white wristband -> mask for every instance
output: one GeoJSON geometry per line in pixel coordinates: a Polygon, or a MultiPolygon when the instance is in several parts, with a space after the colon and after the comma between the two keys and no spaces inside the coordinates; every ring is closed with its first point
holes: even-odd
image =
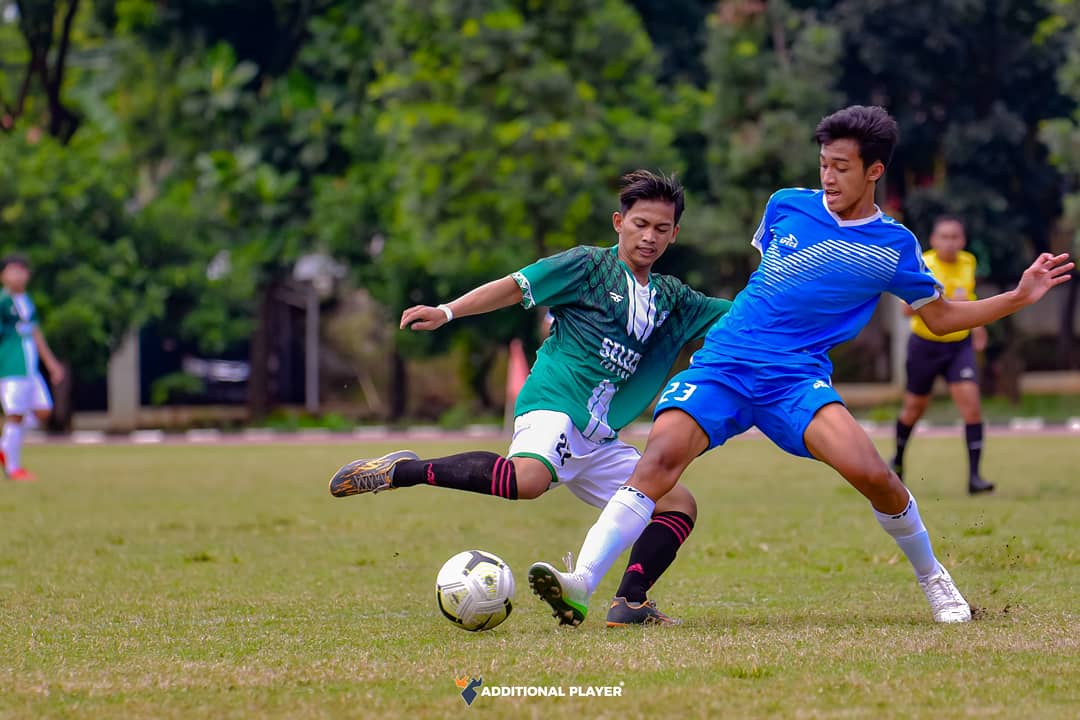
{"type": "Polygon", "coordinates": [[[437,306],[437,309],[441,310],[446,316],[448,323],[454,319],[454,314],[451,308],[446,304],[441,304],[437,306]]]}

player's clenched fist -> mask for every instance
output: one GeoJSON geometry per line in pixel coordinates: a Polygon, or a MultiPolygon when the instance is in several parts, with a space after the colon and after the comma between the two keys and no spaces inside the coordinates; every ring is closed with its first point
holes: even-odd
{"type": "Polygon", "coordinates": [[[400,329],[406,329],[431,331],[439,328],[449,321],[448,315],[438,307],[419,305],[407,309],[403,312],[400,323],[400,329]]]}

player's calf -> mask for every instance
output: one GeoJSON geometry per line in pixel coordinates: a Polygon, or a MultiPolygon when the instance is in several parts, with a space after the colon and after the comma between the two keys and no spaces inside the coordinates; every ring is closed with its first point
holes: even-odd
{"type": "MultiPolygon", "coordinates": [[[[421,485],[441,487],[500,497],[511,500],[519,499],[519,481],[515,461],[491,452],[474,451],[428,460],[412,459],[402,463],[395,469],[393,484],[394,488],[421,485]]],[[[534,486],[529,484],[530,498],[540,494],[534,486]]],[[[550,474],[545,471],[546,479],[550,480],[550,474]]]]}

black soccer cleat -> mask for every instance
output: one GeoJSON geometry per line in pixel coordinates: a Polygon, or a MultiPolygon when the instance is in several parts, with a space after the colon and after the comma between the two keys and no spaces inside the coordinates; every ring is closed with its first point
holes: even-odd
{"type": "Polygon", "coordinates": [[[358,494],[395,489],[392,485],[393,471],[397,463],[408,460],[419,460],[419,456],[409,450],[400,450],[372,459],[357,459],[340,468],[331,479],[329,485],[330,493],[336,497],[345,497],[358,494]]]}
{"type": "Polygon", "coordinates": [[[632,603],[621,597],[615,597],[612,602],[607,614],[607,627],[623,627],[631,625],[658,625],[675,626],[683,624],[681,620],[668,616],[657,609],[655,602],[650,599],[640,603],[632,603]]]}
{"type": "Polygon", "coordinates": [[[970,476],[968,486],[968,491],[970,495],[974,495],[982,493],[987,493],[992,492],[995,488],[994,484],[985,480],[980,476],[976,474],[970,476]]]}

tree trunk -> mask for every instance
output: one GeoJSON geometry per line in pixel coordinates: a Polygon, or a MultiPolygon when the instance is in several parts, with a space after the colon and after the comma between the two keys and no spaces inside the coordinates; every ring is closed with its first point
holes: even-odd
{"type": "Polygon", "coordinates": [[[272,312],[274,283],[269,283],[262,291],[258,306],[255,331],[251,341],[249,358],[250,368],[247,392],[249,419],[254,422],[265,420],[270,410],[269,380],[270,339],[273,316],[272,312]]]}
{"type": "Polygon", "coordinates": [[[392,357],[391,380],[391,394],[389,406],[389,414],[388,421],[396,423],[403,419],[407,411],[408,389],[408,374],[406,362],[398,350],[394,350],[392,357]]]}
{"type": "Polygon", "coordinates": [[[1074,369],[1076,365],[1076,359],[1074,351],[1074,333],[1077,298],[1080,293],[1079,278],[1075,273],[1072,281],[1067,284],[1067,295],[1062,310],[1059,327],[1058,343],[1058,364],[1060,369],[1074,369]]]}
{"type": "Polygon", "coordinates": [[[66,374],[63,382],[52,387],[53,401],[54,406],[45,429],[51,432],[68,432],[72,429],[73,406],[72,399],[74,379],[70,363],[62,362],[66,374]]]}

